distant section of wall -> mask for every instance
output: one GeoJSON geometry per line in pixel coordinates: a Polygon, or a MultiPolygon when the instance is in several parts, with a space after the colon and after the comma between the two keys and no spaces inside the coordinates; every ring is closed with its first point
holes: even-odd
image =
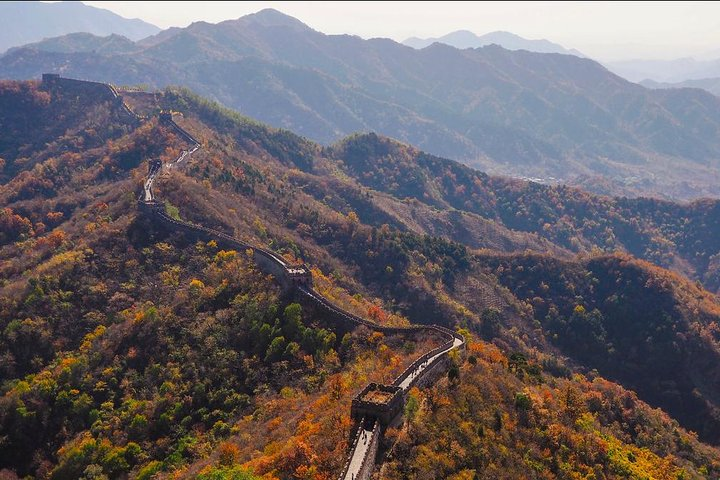
{"type": "MultiPolygon", "coordinates": [[[[280,256],[272,251],[243,242],[225,233],[170,217],[162,204],[156,203],[152,190],[152,182],[162,168],[151,162],[143,196],[139,203],[141,211],[149,214],[166,226],[196,238],[207,240],[212,239],[223,245],[242,251],[252,251],[253,259],[260,269],[273,275],[283,288],[294,291],[298,298],[325,312],[335,324],[348,330],[361,326],[388,335],[400,335],[414,339],[420,334],[436,335],[444,340],[440,346],[422,355],[403,371],[390,385],[370,384],[353,399],[351,415],[358,424],[357,434],[340,478],[344,480],[369,480],[374,469],[377,452],[384,428],[399,421],[408,393],[413,386],[429,386],[442,376],[452,362],[450,352],[456,350],[465,351],[465,341],[463,336],[445,327],[437,325],[417,325],[405,327],[391,327],[380,325],[344,310],[313,289],[311,272],[306,265],[290,265],[280,256]]],[[[173,167],[201,146],[196,139],[174,122],[172,112],[160,112],[160,122],[174,129],[181,138],[194,146],[189,150],[185,150],[168,168],[173,167]]],[[[56,75],[43,75],[43,81],[52,86],[65,81],[56,75]]],[[[118,93],[110,86],[111,92],[118,93]]]]}
{"type": "Polygon", "coordinates": [[[200,143],[191,135],[186,130],[181,127],[174,121],[172,112],[161,112],[159,115],[160,122],[169,126],[174,129],[177,134],[181,136],[184,140],[191,144],[200,145],[200,143]]]}
{"type": "Polygon", "coordinates": [[[74,94],[80,96],[85,96],[97,98],[109,102],[123,111],[132,122],[137,122],[142,119],[132,111],[124,102],[122,98],[114,87],[108,84],[99,82],[66,78],[62,77],[58,74],[48,73],[42,74],[42,84],[46,89],[60,88],[65,93],[74,94]]]}
{"type": "Polygon", "coordinates": [[[108,84],[97,82],[65,78],[55,74],[43,74],[42,81],[43,85],[52,88],[62,88],[64,92],[98,98],[107,101],[115,101],[117,97],[113,93],[108,84]]]}

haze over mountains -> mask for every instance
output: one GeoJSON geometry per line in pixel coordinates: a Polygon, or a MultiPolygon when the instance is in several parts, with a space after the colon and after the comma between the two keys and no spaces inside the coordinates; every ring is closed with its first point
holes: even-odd
{"type": "MultiPolygon", "coordinates": [[[[612,72],[628,80],[652,89],[671,88],[697,88],[705,90],[716,95],[720,95],[720,59],[712,60],[698,60],[690,57],[672,60],[648,60],[638,59],[619,61],[600,62],[612,72]]],[[[459,49],[479,48],[491,45],[498,45],[508,50],[524,50],[540,53],[554,53],[586,57],[577,49],[569,49],[544,39],[529,40],[509,32],[500,31],[488,33],[480,36],[467,30],[460,30],[435,38],[425,38],[411,37],[402,42],[405,45],[418,49],[426,48],[436,42],[452,46],[459,49]]]]}
{"type": "Polygon", "coordinates": [[[56,36],[79,32],[86,32],[101,36],[116,34],[121,35],[133,40],[138,40],[161,31],[158,27],[138,19],[127,19],[107,10],[89,6],[73,0],[53,3],[37,2],[0,2],[0,53],[10,48],[56,36]]]}
{"type": "Polygon", "coordinates": [[[720,194],[720,134],[720,99],[699,90],[648,90],[612,74],[594,61],[573,56],[506,50],[495,45],[466,51],[438,43],[419,51],[386,39],[365,40],[347,35],[325,35],[278,11],[267,10],[235,20],[212,24],[197,22],[184,29],[174,28],[132,44],[123,40],[75,36],[53,39],[14,50],[0,58],[0,76],[7,78],[37,78],[46,71],[122,84],[143,84],[155,87],[181,84],[266,123],[290,129],[327,145],[354,131],[374,131],[405,141],[438,155],[454,158],[489,172],[578,183],[601,192],[660,195],[683,199],[720,194]]]}
{"type": "Polygon", "coordinates": [[[460,49],[473,48],[478,48],[494,44],[498,45],[508,50],[526,50],[541,53],[557,53],[574,55],[582,57],[582,53],[574,49],[567,49],[560,45],[544,39],[532,40],[526,39],[510,32],[498,31],[485,34],[479,36],[471,31],[465,30],[459,30],[437,38],[424,38],[412,37],[407,39],[402,42],[403,44],[417,49],[421,49],[427,47],[436,42],[446,44],[460,49]]]}
{"type": "Polygon", "coordinates": [[[675,83],[667,82],[658,82],[651,80],[645,80],[639,83],[648,88],[660,89],[675,88],[697,88],[705,90],[717,96],[720,96],[720,77],[716,77],[712,78],[706,78],[691,80],[687,80],[675,83]]]}
{"type": "Polygon", "coordinates": [[[658,82],[674,84],[690,80],[697,80],[720,77],[720,58],[709,60],[698,60],[694,58],[681,58],[673,60],[644,60],[640,59],[605,63],[609,69],[631,81],[638,82],[649,79],[658,82]]]}

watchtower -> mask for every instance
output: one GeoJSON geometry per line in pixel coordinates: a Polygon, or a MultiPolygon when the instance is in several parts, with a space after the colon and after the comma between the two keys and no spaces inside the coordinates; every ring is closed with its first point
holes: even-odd
{"type": "Polygon", "coordinates": [[[287,273],[291,280],[293,284],[300,285],[308,287],[312,287],[312,275],[310,269],[304,264],[300,266],[290,266],[286,268],[287,273]]]}
{"type": "Polygon", "coordinates": [[[355,420],[359,420],[362,418],[375,418],[384,426],[391,424],[396,417],[402,412],[404,401],[403,390],[399,387],[391,385],[385,385],[374,383],[370,383],[352,400],[351,411],[351,417],[355,420]]]}
{"type": "Polygon", "coordinates": [[[60,79],[60,75],[55,73],[43,73],[42,76],[42,83],[46,85],[50,85],[57,84],[60,79]]]}

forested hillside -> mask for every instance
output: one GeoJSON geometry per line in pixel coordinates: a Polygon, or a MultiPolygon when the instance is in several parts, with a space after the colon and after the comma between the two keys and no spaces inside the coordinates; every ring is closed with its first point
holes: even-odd
{"type": "MultiPolygon", "coordinates": [[[[317,290],[350,311],[383,324],[440,323],[475,337],[467,354],[436,387],[414,391],[402,425],[385,436],[386,478],[419,478],[422,470],[433,478],[470,478],[489,475],[567,478],[568,471],[612,477],[711,478],[720,472],[716,410],[718,298],[684,277],[632,257],[600,252],[606,238],[572,215],[585,207],[598,222],[610,214],[606,204],[645,220],[636,230],[617,228],[615,247],[654,260],[631,242],[650,231],[683,245],[672,233],[676,215],[696,215],[696,239],[707,238],[715,205],[619,200],[487,176],[376,136],[352,137],[329,149],[248,119],[183,90],[123,94],[130,107],[148,119],[134,123],[110,100],[31,82],[0,83],[0,123],[14,125],[11,135],[1,135],[0,303],[0,467],[6,477],[63,478],[335,478],[342,468],[352,426],[349,400],[369,381],[387,381],[435,343],[433,338],[402,339],[359,329],[347,331],[324,314],[284,294],[272,277],[261,274],[245,251],[232,251],[161,227],[139,211],[136,204],[151,158],[171,162],[187,145],[155,116],[168,108],[185,114],[178,120],[204,147],[159,178],[154,188],[170,214],[213,228],[312,265],[317,290]],[[533,226],[541,219],[574,225],[577,243],[533,226]],[[623,344],[616,333],[632,314],[633,335],[623,344]],[[522,191],[535,192],[523,203],[516,200],[522,191]],[[692,410],[678,407],[693,398],[692,410]],[[633,288],[620,296],[622,284],[633,288]]],[[[681,254],[689,247],[675,247],[667,264],[690,277],[701,271],[681,254]]],[[[691,246],[712,251],[712,243],[691,246]]]]}
{"type": "Polygon", "coordinates": [[[719,264],[720,238],[706,233],[720,229],[720,201],[704,200],[683,204],[644,198],[632,199],[593,195],[581,190],[564,186],[549,186],[488,175],[455,162],[426,154],[412,147],[372,134],[349,137],[331,148],[331,155],[342,161],[340,168],[362,185],[400,198],[413,199],[440,209],[474,213],[516,231],[532,233],[558,246],[574,252],[607,251],[625,251],[659,265],[676,270],[703,283],[711,292],[720,289],[719,264]]]}

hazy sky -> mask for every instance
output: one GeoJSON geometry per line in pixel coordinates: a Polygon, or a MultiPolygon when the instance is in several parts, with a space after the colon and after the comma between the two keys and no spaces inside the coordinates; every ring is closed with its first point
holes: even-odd
{"type": "Polygon", "coordinates": [[[223,20],[232,19],[270,7],[295,17],[315,29],[328,34],[347,33],[364,37],[386,37],[401,41],[410,36],[429,37],[440,36],[451,31],[465,29],[480,34],[498,30],[506,30],[528,38],[545,38],[602,60],[639,57],[650,58],[672,58],[690,55],[720,57],[720,2],[446,2],[166,2],[90,1],[85,4],[108,9],[128,18],[140,18],[161,27],[182,26],[201,20],[215,23],[223,20]]]}

